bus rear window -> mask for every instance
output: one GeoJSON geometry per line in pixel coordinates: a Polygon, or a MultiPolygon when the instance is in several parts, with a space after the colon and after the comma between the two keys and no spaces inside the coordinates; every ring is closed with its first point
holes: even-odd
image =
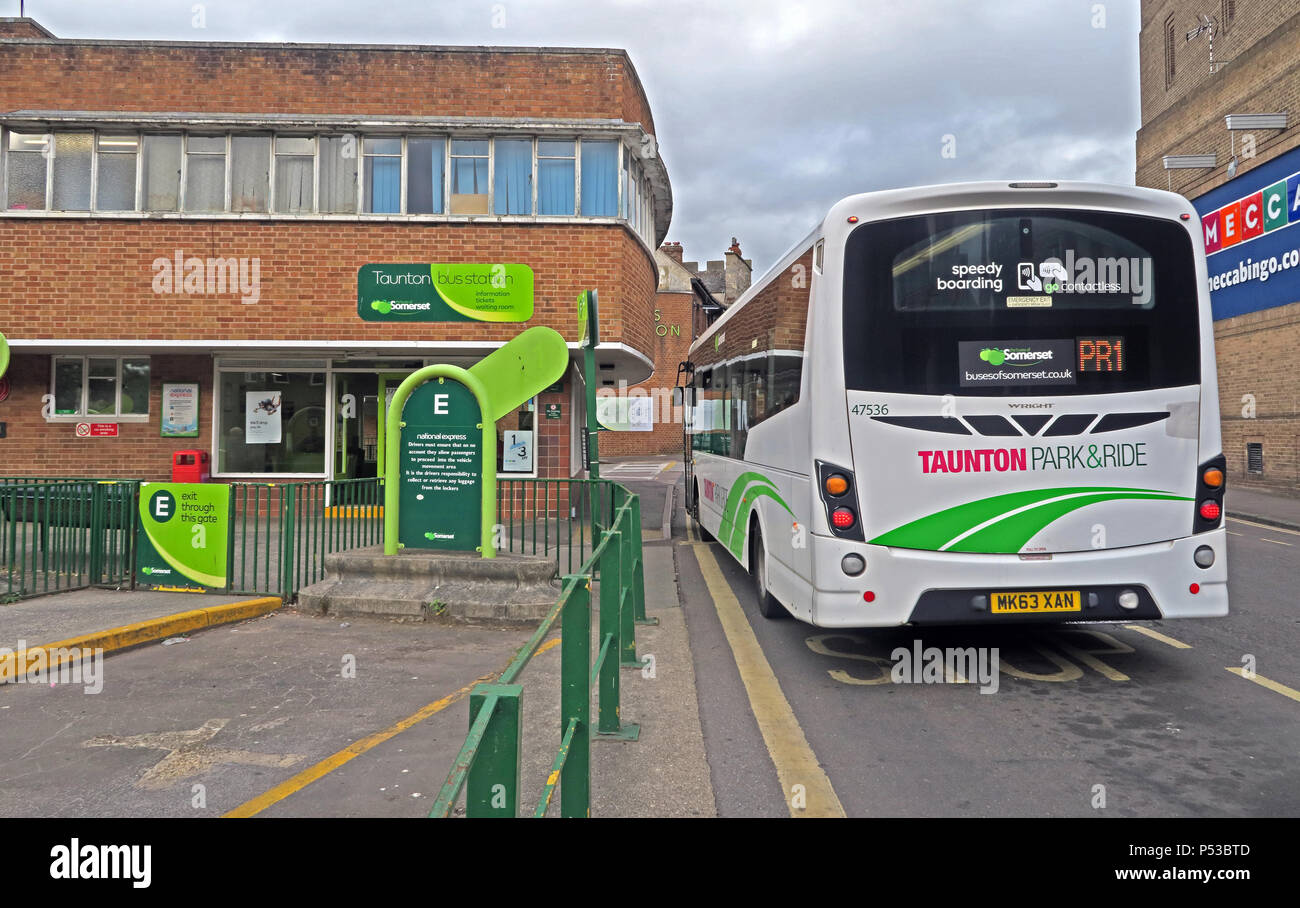
{"type": "Polygon", "coordinates": [[[846,246],[843,320],[847,387],[854,389],[901,393],[1018,395],[1103,393],[1197,384],[1200,377],[1197,287],[1192,246],[1186,230],[1175,222],[1133,215],[1082,210],[998,209],[945,213],[866,223],[851,233],[846,246]]]}

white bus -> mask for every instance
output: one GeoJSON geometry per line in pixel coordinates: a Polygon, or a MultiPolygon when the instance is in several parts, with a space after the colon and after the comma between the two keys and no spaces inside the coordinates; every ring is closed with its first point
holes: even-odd
{"type": "Polygon", "coordinates": [[[1027,621],[1135,620],[1226,615],[1228,608],[1224,495],[1226,467],[1221,445],[1213,337],[1201,221],[1186,198],[1161,191],[1095,184],[984,182],[874,192],[847,197],[692,344],[685,373],[687,506],[703,536],[719,541],[751,574],[764,617],[793,616],[818,626],[851,627],[1027,621]]]}

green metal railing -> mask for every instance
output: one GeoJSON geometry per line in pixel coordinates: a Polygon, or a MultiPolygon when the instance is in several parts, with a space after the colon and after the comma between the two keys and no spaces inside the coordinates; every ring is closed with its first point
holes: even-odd
{"type": "Polygon", "coordinates": [[[382,511],[383,495],[379,479],[305,481],[288,483],[231,483],[228,589],[231,593],[279,595],[287,601],[295,597],[298,590],[324,578],[324,558],[331,553],[382,543],[383,526],[382,511]]]}
{"type": "MultiPolygon", "coordinates": [[[[57,477],[27,478],[0,477],[0,554],[7,566],[0,580],[0,596],[8,600],[87,586],[133,584],[135,532],[140,481],[57,477]]],[[[325,578],[324,559],[331,553],[383,543],[383,483],[378,478],[277,483],[231,482],[226,592],[241,594],[276,595],[291,601],[301,588],[325,578]]],[[[589,558],[603,526],[611,525],[617,504],[612,484],[576,479],[502,479],[498,485],[497,551],[553,557],[560,573],[570,573],[589,558]]]]}
{"type": "Polygon", "coordinates": [[[4,560],[4,572],[0,577],[0,601],[12,601],[38,595],[102,585],[131,585],[134,577],[135,537],[140,482],[133,480],[108,480],[53,478],[0,478],[0,555],[4,560]]]}
{"type": "Polygon", "coordinates": [[[601,540],[575,573],[564,575],[561,596],[527,643],[523,646],[497,682],[480,684],[470,694],[470,730],[429,815],[440,819],[450,816],[463,790],[468,817],[518,817],[521,796],[522,686],[515,682],[559,620],[561,632],[560,744],[532,817],[546,816],[557,784],[560,790],[560,815],[566,817],[590,816],[591,743],[593,739],[636,740],[640,727],[621,723],[620,668],[639,668],[635,636],[635,625],[658,623],[646,618],[639,498],[613,482],[597,480],[586,483],[598,503],[593,512],[601,540]],[[600,575],[597,654],[592,664],[591,586],[597,570],[600,575]],[[593,734],[591,718],[591,693],[596,688],[599,710],[593,734]]]}

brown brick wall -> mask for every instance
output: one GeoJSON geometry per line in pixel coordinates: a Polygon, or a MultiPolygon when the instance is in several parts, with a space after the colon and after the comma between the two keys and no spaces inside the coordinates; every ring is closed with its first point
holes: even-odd
{"type": "Polygon", "coordinates": [[[654,128],[644,90],[627,56],[621,51],[518,50],[405,48],[289,47],[275,45],[88,41],[29,38],[0,41],[0,106],[7,110],[57,110],[425,116],[531,117],[623,120],[642,124],[649,133],[654,128]]]}
{"type": "Polygon", "coordinates": [[[1300,302],[1217,321],[1215,327],[1223,442],[1231,481],[1237,484],[1300,490],[1300,381],[1297,377],[1296,351],[1300,349],[1300,302]],[[1264,474],[1246,475],[1246,443],[1259,442],[1263,444],[1264,474]]]}
{"type": "Polygon", "coordinates": [[[1256,131],[1254,158],[1243,157],[1244,133],[1238,131],[1234,139],[1240,174],[1300,145],[1300,0],[1236,0],[1236,16],[1230,28],[1215,37],[1215,59],[1232,61],[1211,77],[1208,65],[1208,48],[1203,37],[1186,44],[1184,34],[1195,25],[1195,13],[1209,11],[1219,15],[1219,3],[1167,2],[1144,3],[1140,55],[1143,124],[1137,135],[1136,178],[1137,185],[1172,190],[1193,198],[1224,183],[1234,143],[1223,119],[1227,114],[1289,112],[1289,129],[1256,131]],[[1175,15],[1177,76],[1174,86],[1166,91],[1164,76],[1163,21],[1171,12],[1175,15]],[[1218,164],[1214,170],[1163,170],[1162,157],[1167,154],[1191,154],[1216,152],[1218,164]]]}
{"type": "Polygon", "coordinates": [[[213,364],[210,356],[156,355],[151,357],[150,417],[148,423],[119,422],[119,438],[77,438],[74,423],[46,422],[42,416],[42,397],[50,392],[50,357],[46,355],[14,355],[7,376],[12,387],[8,398],[0,403],[0,422],[6,422],[6,437],[0,440],[0,476],[82,476],[100,478],[136,478],[156,481],[171,480],[171,452],[183,449],[210,450],[213,364]],[[198,382],[200,387],[199,432],[198,438],[160,438],[161,388],[162,382],[198,382]]]}
{"type": "Polygon", "coordinates": [[[683,448],[683,428],[679,409],[672,408],[665,390],[675,386],[678,364],[686,359],[691,341],[691,317],[693,293],[662,292],[655,295],[655,308],[659,315],[653,343],[655,372],[650,380],[630,387],[628,391],[642,390],[656,401],[667,401],[665,406],[656,405],[654,429],[649,432],[603,432],[599,440],[601,457],[660,455],[681,455],[683,448]],[[658,326],[662,326],[666,333],[659,337],[658,326]],[[675,326],[680,333],[672,332],[675,326]]]}
{"type": "Polygon", "coordinates": [[[576,340],[575,294],[583,287],[599,288],[603,339],[620,340],[649,356],[654,344],[652,299],[656,273],[651,255],[623,225],[386,224],[318,221],[280,222],[22,218],[0,218],[0,299],[5,303],[4,330],[10,340],[44,338],[240,339],[455,340],[505,340],[517,334],[521,326],[459,323],[401,324],[362,322],[356,312],[356,273],[366,263],[498,261],[507,250],[508,260],[531,265],[535,278],[535,324],[550,325],[571,340],[576,340]],[[154,294],[155,258],[172,258],[178,248],[187,256],[260,259],[261,292],[257,304],[243,304],[238,294],[154,294]]]}

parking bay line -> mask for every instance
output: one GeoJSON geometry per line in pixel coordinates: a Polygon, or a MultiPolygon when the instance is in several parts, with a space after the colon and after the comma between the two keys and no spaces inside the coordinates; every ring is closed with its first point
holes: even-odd
{"type": "Polygon", "coordinates": [[[746,690],[750,705],[778,775],[790,814],[795,817],[845,817],[845,811],[808,741],[743,611],[708,546],[695,546],[696,558],[746,690]],[[796,785],[803,786],[806,807],[791,807],[790,799],[796,785]]]}
{"type": "MultiPolygon", "coordinates": [[[[355,758],[461,700],[478,684],[492,681],[502,673],[498,671],[481,677],[450,694],[432,703],[381,731],[365,737],[297,774],[266,792],[244,803],[224,814],[223,818],[245,818],[254,816],[304,788],[355,758]]],[[[540,646],[534,655],[538,655],[558,645],[561,639],[553,638],[540,646]]]]}
{"type": "Polygon", "coordinates": [[[1139,633],[1178,649],[1189,649],[1193,648],[1192,646],[1148,628],[1139,625],[1125,624],[1125,628],[1139,633]]]}
{"type": "Polygon", "coordinates": [[[1280,683],[1256,674],[1247,676],[1245,668],[1240,667],[1226,667],[1226,670],[1243,678],[1298,702],[1300,702],[1300,692],[1280,683]]]}

